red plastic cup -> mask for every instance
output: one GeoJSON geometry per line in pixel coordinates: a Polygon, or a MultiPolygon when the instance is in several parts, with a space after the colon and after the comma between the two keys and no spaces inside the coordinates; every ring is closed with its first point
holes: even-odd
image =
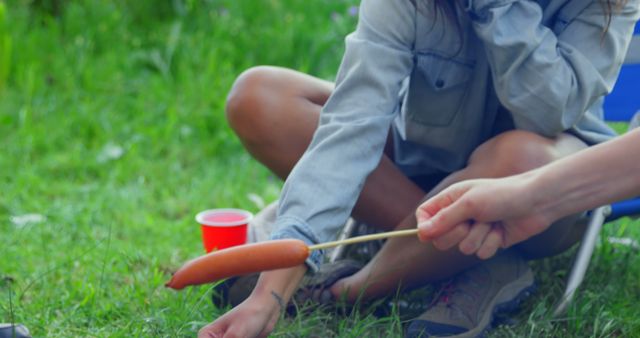
{"type": "Polygon", "coordinates": [[[196,216],[196,220],[201,226],[203,244],[206,252],[208,253],[214,250],[218,250],[238,245],[246,244],[247,239],[247,227],[249,222],[253,216],[250,212],[240,209],[211,209],[200,212],[196,216]]]}

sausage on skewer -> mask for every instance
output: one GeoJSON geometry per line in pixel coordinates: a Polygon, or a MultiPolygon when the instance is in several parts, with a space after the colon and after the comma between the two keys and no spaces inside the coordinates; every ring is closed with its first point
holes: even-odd
{"type": "Polygon", "coordinates": [[[234,276],[243,275],[263,271],[292,267],[303,264],[309,255],[309,248],[303,241],[292,239],[283,239],[243,245],[212,252],[194,259],[186,263],[176,272],[165,286],[178,290],[190,285],[198,285],[212,282],[234,276]]]}
{"type": "Polygon", "coordinates": [[[323,249],[338,246],[386,238],[416,235],[418,229],[408,229],[355,237],[337,241],[329,242],[308,246],[302,240],[290,239],[274,240],[232,247],[210,253],[187,262],[176,272],[165,286],[178,290],[191,285],[198,285],[213,282],[230,277],[271,270],[294,267],[303,264],[312,250],[323,249]]]}

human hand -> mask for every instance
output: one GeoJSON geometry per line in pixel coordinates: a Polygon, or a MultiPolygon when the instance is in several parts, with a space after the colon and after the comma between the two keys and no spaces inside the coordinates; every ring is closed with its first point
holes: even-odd
{"type": "Polygon", "coordinates": [[[458,245],[461,252],[468,255],[475,254],[482,259],[486,259],[494,255],[499,248],[506,248],[544,231],[556,219],[537,208],[537,196],[529,175],[525,174],[511,177],[498,179],[482,179],[460,182],[449,187],[420,205],[416,212],[420,241],[432,241],[436,248],[445,250],[458,245]]]}
{"type": "Polygon", "coordinates": [[[276,299],[252,295],[243,302],[221,317],[201,329],[198,333],[198,338],[218,338],[263,337],[267,337],[273,330],[279,317],[280,311],[280,305],[276,299]]]}
{"type": "Polygon", "coordinates": [[[198,338],[266,337],[272,332],[282,311],[297,288],[307,269],[305,265],[292,268],[268,271],[261,273],[255,288],[246,300],[218,319],[201,329],[198,334],[198,338]]]}

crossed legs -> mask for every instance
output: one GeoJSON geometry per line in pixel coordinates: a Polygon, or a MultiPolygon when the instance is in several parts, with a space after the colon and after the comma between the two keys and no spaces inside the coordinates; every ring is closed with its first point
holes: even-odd
{"type": "MultiPolygon", "coordinates": [[[[317,126],[320,109],[333,90],[333,84],[292,70],[273,67],[257,67],[244,72],[236,81],[228,97],[226,113],[230,125],[251,154],[284,180],[307,147],[317,126]]],[[[355,218],[385,230],[416,227],[414,210],[424,197],[436,193],[451,184],[466,179],[508,176],[530,170],[582,149],[586,146],[574,136],[564,134],[555,139],[549,139],[524,131],[509,131],[490,139],[475,150],[469,160],[467,167],[448,176],[429,191],[424,191],[404,175],[387,156],[383,156],[378,166],[367,179],[352,214],[355,218]]],[[[441,251],[428,244],[421,243],[415,238],[395,238],[387,241],[380,252],[359,272],[336,283],[331,290],[335,295],[346,294],[348,300],[381,296],[395,291],[399,284],[409,288],[448,277],[480,262],[475,256],[465,256],[456,248],[446,251],[441,251]]],[[[560,252],[577,241],[582,230],[579,226],[551,226],[548,231],[520,245],[527,255],[543,256],[560,252]]]]}

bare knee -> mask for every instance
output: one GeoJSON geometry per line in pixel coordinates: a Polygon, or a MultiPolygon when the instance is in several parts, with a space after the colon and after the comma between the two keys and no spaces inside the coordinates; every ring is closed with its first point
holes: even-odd
{"type": "Polygon", "coordinates": [[[558,157],[554,147],[555,141],[531,132],[520,130],[513,130],[498,135],[480,146],[472,155],[470,159],[470,164],[481,163],[491,167],[495,176],[506,176],[520,173],[537,168],[553,161],[558,157]]]}
{"type": "Polygon", "coordinates": [[[277,88],[277,76],[278,69],[274,67],[262,66],[257,66],[249,69],[243,72],[235,81],[227,97],[225,110],[228,123],[240,138],[245,138],[258,135],[267,125],[269,100],[278,100],[277,95],[281,95],[277,88]]]}

